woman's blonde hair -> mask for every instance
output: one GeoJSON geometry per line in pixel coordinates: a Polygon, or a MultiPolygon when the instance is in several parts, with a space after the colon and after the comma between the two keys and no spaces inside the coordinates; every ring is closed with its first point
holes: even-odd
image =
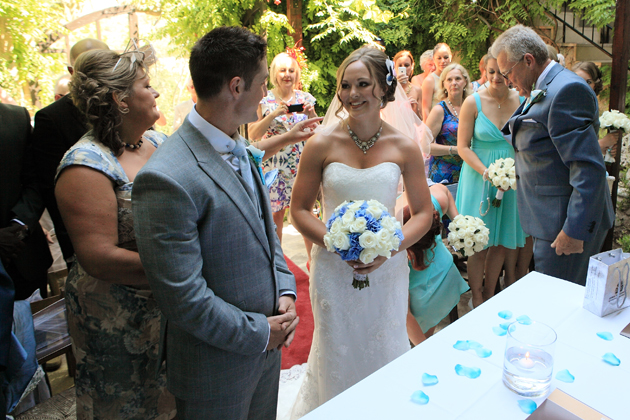
{"type": "Polygon", "coordinates": [[[395,100],[395,92],[397,84],[396,78],[392,76],[391,86],[387,84],[387,76],[389,73],[386,62],[388,56],[382,51],[374,47],[366,46],[353,51],[342,63],[337,71],[337,84],[336,93],[340,104],[339,108],[335,111],[335,115],[339,116],[339,112],[343,109],[343,102],[339,96],[339,92],[341,88],[341,83],[347,67],[355,62],[360,61],[364,64],[375,83],[372,92],[375,97],[374,90],[378,83],[385,95],[381,98],[382,102],[381,108],[385,107],[387,103],[395,100]]]}
{"type": "Polygon", "coordinates": [[[277,79],[276,79],[278,71],[279,61],[286,59],[290,59],[295,70],[296,77],[294,82],[293,89],[300,82],[301,74],[301,70],[297,61],[292,57],[288,54],[283,52],[276,55],[272,61],[269,71],[270,77],[270,83],[275,87],[277,83],[277,79]]]}
{"type": "Polygon", "coordinates": [[[466,81],[465,89],[464,87],[463,92],[463,96],[462,101],[469,95],[473,93],[471,81],[469,74],[465,68],[461,65],[457,63],[452,63],[445,68],[442,72],[440,76],[438,98],[439,101],[441,101],[448,97],[448,93],[444,87],[444,82],[448,74],[449,73],[454,70],[459,70],[466,81]]]}
{"type": "Polygon", "coordinates": [[[115,92],[119,102],[131,96],[134,82],[138,79],[138,71],[147,72],[147,68],[143,63],[143,57],[141,53],[127,53],[121,54],[108,50],[92,50],[81,54],[76,61],[70,87],[70,93],[74,104],[86,117],[96,139],[109,148],[117,156],[121,155],[124,147],[119,135],[118,130],[122,123],[122,114],[127,113],[128,109],[121,109],[112,96],[115,92]]]}

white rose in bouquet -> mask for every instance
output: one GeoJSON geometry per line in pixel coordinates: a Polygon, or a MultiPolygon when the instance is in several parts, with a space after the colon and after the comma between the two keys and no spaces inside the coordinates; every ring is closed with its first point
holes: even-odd
{"type": "Polygon", "coordinates": [[[457,215],[449,226],[450,231],[448,235],[448,243],[457,250],[463,252],[465,256],[471,256],[476,252],[480,252],[487,245],[489,238],[489,231],[482,220],[471,216],[457,215]]]}
{"type": "Polygon", "coordinates": [[[373,248],[377,247],[378,241],[376,234],[370,231],[364,231],[359,237],[359,245],[364,248],[373,248]]]}
{"type": "Polygon", "coordinates": [[[366,248],[360,253],[359,260],[365,264],[371,263],[378,255],[378,254],[374,248],[366,248]]]}
{"type": "Polygon", "coordinates": [[[600,118],[600,122],[601,126],[610,129],[619,129],[623,130],[627,133],[630,133],[630,119],[624,114],[617,110],[611,110],[609,111],[605,111],[600,118]]]}
{"type": "Polygon", "coordinates": [[[363,217],[358,217],[350,224],[349,228],[349,232],[357,233],[361,233],[365,231],[366,230],[367,222],[365,218],[363,217]]]}
{"type": "Polygon", "coordinates": [[[348,250],[350,247],[350,241],[349,237],[346,233],[342,232],[340,232],[332,236],[332,242],[334,247],[341,250],[348,250]]]}

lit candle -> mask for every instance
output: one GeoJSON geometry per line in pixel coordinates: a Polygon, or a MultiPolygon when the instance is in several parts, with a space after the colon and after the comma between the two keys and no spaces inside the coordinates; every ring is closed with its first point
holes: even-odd
{"type": "Polygon", "coordinates": [[[530,358],[530,353],[526,351],[525,358],[520,358],[519,363],[520,367],[524,368],[525,369],[530,369],[534,367],[534,363],[530,358]]]}

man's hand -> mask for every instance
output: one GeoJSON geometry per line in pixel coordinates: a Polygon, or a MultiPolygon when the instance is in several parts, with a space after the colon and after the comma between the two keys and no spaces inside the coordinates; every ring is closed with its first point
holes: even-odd
{"type": "Polygon", "coordinates": [[[583,242],[584,241],[572,238],[566,234],[562,229],[555,240],[551,245],[552,248],[555,248],[557,255],[568,255],[576,253],[583,253],[583,242]]]}
{"type": "Polygon", "coordinates": [[[24,244],[21,239],[24,235],[27,229],[26,227],[18,224],[12,224],[11,226],[1,229],[0,230],[0,257],[7,259],[16,259],[18,254],[23,248],[24,244]]]}
{"type": "Polygon", "coordinates": [[[315,134],[315,129],[319,126],[319,122],[323,120],[323,117],[315,117],[296,123],[288,133],[291,137],[291,145],[306,140],[315,134]]]}
{"type": "Polygon", "coordinates": [[[287,312],[287,313],[267,318],[270,326],[270,335],[267,350],[270,350],[275,348],[279,349],[283,344],[289,335],[293,333],[299,321],[299,317],[297,317],[295,312],[287,312]],[[290,324],[286,327],[282,326],[286,323],[290,324]]]}
{"type": "MultiPolygon", "coordinates": [[[[279,306],[278,311],[280,314],[291,313],[295,314],[297,318],[297,313],[294,298],[290,295],[284,295],[279,298],[279,306]]],[[[283,345],[288,348],[293,340],[295,334],[295,330],[294,330],[286,336],[285,340],[278,349],[283,345]]],[[[288,328],[291,322],[285,322],[283,325],[284,328],[288,328]]]]}

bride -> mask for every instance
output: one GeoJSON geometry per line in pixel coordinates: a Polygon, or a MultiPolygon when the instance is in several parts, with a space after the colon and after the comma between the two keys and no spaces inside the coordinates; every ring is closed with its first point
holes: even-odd
{"type": "Polygon", "coordinates": [[[337,73],[337,97],[341,105],[335,114],[345,109],[347,117],[309,140],[303,151],[291,203],[291,220],[299,232],[315,244],[312,256],[310,291],[315,326],[306,375],[292,411],[292,418],[299,418],[353,385],[409,350],[406,323],[408,292],[408,269],[405,249],[419,240],[431,226],[433,210],[424,171],[422,154],[417,144],[381,119],[380,112],[394,97],[396,81],[386,55],[377,49],[365,47],[355,51],[342,63],[337,73]],[[335,208],[345,200],[378,200],[394,214],[398,183],[401,173],[412,217],[403,227],[404,238],[398,251],[388,260],[380,256],[373,263],[345,262],[337,255],[326,250],[322,241],[327,227],[311,213],[321,183],[323,195],[324,220],[328,220],[335,208]],[[353,271],[362,274],[369,274],[370,286],[361,290],[352,288],[353,271]],[[361,142],[367,142],[368,147],[365,151],[360,148],[361,142]]]}

